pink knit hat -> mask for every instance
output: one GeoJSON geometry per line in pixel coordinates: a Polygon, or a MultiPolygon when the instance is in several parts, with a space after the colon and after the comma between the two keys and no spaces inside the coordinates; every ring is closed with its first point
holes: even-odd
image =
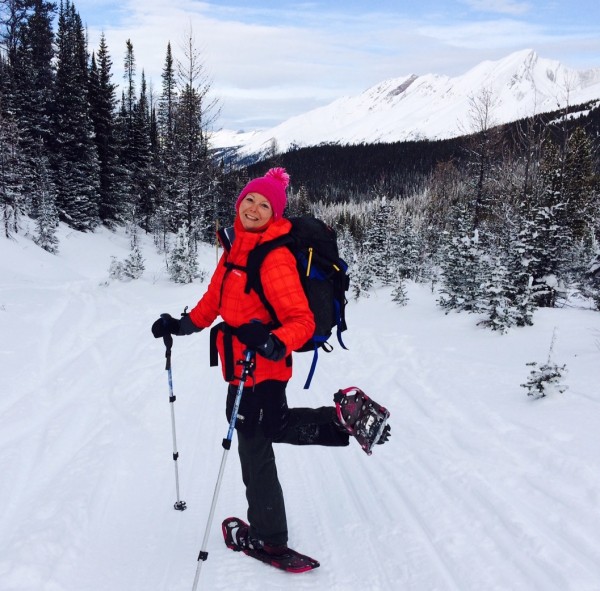
{"type": "Polygon", "coordinates": [[[289,176],[284,168],[279,167],[268,170],[265,176],[256,178],[250,181],[244,188],[237,199],[235,207],[237,212],[241,202],[248,193],[258,193],[264,196],[270,203],[273,210],[273,218],[275,221],[281,218],[283,214],[287,200],[286,189],[289,183],[289,176]]]}

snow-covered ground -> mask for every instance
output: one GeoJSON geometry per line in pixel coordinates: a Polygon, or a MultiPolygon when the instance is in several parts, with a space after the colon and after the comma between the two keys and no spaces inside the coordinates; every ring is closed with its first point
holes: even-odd
{"type": "MultiPolygon", "coordinates": [[[[391,410],[392,440],[368,457],[355,445],[342,449],[277,446],[276,452],[289,515],[291,545],[321,560],[321,568],[299,576],[283,573],[228,550],[221,541],[220,520],[231,515],[245,516],[245,501],[235,447],[230,452],[199,588],[207,590],[420,591],[598,591],[600,587],[600,313],[581,309],[539,310],[533,326],[501,336],[476,326],[476,316],[443,313],[426,287],[412,285],[408,307],[398,308],[383,289],[348,307],[348,350],[322,355],[310,392],[301,389],[311,355],[296,355],[296,375],[289,388],[290,405],[327,405],[336,389],[356,384],[391,410]],[[555,326],[559,329],[554,360],[568,368],[566,393],[534,401],[521,386],[531,371],[526,362],[545,362],[555,326]]],[[[61,228],[60,255],[48,255],[24,238],[0,241],[0,591],[190,591],[227,431],[220,370],[208,366],[208,331],[174,342],[173,364],[181,497],[188,505],[187,512],[174,511],[175,493],[170,415],[163,343],[151,337],[150,325],[161,311],[176,314],[200,298],[204,285],[179,286],[168,282],[160,255],[143,239],[146,272],[138,282],[106,284],[111,254],[122,260],[128,253],[128,237],[103,230],[86,235],[61,228]]],[[[215,265],[215,252],[207,246],[200,256],[207,271],[215,265]]]]}

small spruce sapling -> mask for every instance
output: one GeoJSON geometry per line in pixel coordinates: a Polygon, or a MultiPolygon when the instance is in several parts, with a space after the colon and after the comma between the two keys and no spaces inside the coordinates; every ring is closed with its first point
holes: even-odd
{"type": "Polygon", "coordinates": [[[553,361],[553,354],[557,336],[557,330],[555,327],[553,334],[547,361],[545,364],[541,365],[536,362],[530,362],[525,364],[532,367],[527,383],[520,385],[528,390],[528,395],[537,399],[556,393],[563,393],[569,388],[561,381],[566,373],[566,364],[560,366],[553,361]]]}
{"type": "Polygon", "coordinates": [[[168,270],[171,280],[177,283],[191,283],[194,279],[199,278],[202,282],[206,276],[206,271],[199,269],[197,259],[197,252],[190,239],[186,230],[182,227],[178,232],[174,248],[168,257],[168,270]]]}
{"type": "Polygon", "coordinates": [[[136,230],[133,229],[130,245],[130,253],[126,259],[122,261],[117,260],[115,256],[111,256],[111,262],[109,268],[109,280],[127,281],[139,279],[143,273],[144,269],[144,259],[140,249],[136,230]]]}
{"type": "Polygon", "coordinates": [[[111,262],[109,268],[109,280],[119,280],[119,281],[123,279],[123,262],[117,260],[115,256],[111,256],[111,262]]]}
{"type": "Polygon", "coordinates": [[[124,260],[122,268],[124,280],[138,279],[141,277],[145,268],[143,255],[142,255],[137,236],[137,231],[132,231],[131,248],[129,256],[124,260]]]}
{"type": "Polygon", "coordinates": [[[392,292],[392,299],[397,305],[402,306],[406,306],[409,300],[406,285],[406,280],[399,274],[397,279],[396,284],[392,292]]]}

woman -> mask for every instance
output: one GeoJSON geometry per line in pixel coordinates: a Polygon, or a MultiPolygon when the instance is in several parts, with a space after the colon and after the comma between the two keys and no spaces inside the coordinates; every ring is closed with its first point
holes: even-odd
{"type": "Polygon", "coordinates": [[[157,339],[167,334],[186,335],[210,326],[219,315],[224,322],[217,326],[216,341],[225,380],[229,382],[226,412],[229,421],[239,381],[235,374],[236,367],[230,360],[241,360],[247,348],[257,352],[251,383],[244,388],[236,424],[238,435],[238,448],[248,504],[249,531],[237,532],[237,544],[263,550],[270,554],[284,554],[287,549],[288,533],[283,494],[278,478],[272,442],[281,442],[299,445],[311,444],[334,446],[348,446],[349,434],[337,423],[335,407],[288,409],[285,388],[292,375],[292,351],[305,343],[314,333],[314,320],[298,276],[295,258],[287,248],[276,248],[267,255],[260,268],[261,281],[266,299],[274,308],[280,326],[269,330],[270,316],[256,292],[245,293],[246,277],[244,270],[249,253],[260,244],[288,233],[292,224],[283,217],[289,177],[283,168],[273,168],[263,177],[255,178],[244,187],[236,202],[237,213],[232,232],[227,233],[229,240],[206,292],[191,312],[180,320],[164,315],[153,324],[152,331],[157,339]]]}

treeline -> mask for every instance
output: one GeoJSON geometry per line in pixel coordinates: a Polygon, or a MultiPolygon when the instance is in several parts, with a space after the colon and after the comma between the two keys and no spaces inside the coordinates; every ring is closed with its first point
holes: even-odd
{"type": "Polygon", "coordinates": [[[539,126],[533,120],[521,122],[514,130],[513,142],[519,148],[508,150],[501,129],[484,129],[464,143],[465,157],[459,162],[439,161],[423,182],[422,190],[403,198],[373,189],[373,199],[352,203],[318,203],[316,211],[339,229],[344,252],[351,264],[354,297],[367,296],[375,283],[394,286],[394,299],[402,304],[406,299],[405,280],[430,283],[438,295],[438,302],[444,309],[484,314],[483,324],[503,332],[514,326],[531,325],[536,308],[592,303],[600,310],[600,207],[598,167],[598,136],[592,137],[583,128],[560,124],[554,128],[539,126]]]}
{"type": "Polygon", "coordinates": [[[18,232],[22,215],[36,220],[35,242],[50,252],[57,251],[56,230],[59,219],[78,230],[89,231],[101,224],[109,227],[125,224],[154,234],[158,245],[164,248],[167,237],[183,227],[193,244],[214,235],[215,220],[231,217],[231,195],[240,185],[235,175],[228,175],[210,156],[207,131],[219,108],[209,96],[210,85],[190,31],[181,59],[174,58],[170,44],[166,47],[160,95],[150,93],[144,72],[138,75],[133,44],[129,40],[123,50],[123,89],[118,97],[113,78],[113,62],[103,35],[96,52],[89,51],[82,19],[71,1],[62,1],[59,8],[46,0],[0,0],[0,203],[3,234],[8,237],[18,232]]]}
{"type": "Polygon", "coordinates": [[[159,94],[150,92],[143,70],[138,76],[132,41],[123,50],[124,85],[119,97],[113,80],[113,64],[104,36],[96,52],[89,51],[81,18],[70,1],[61,2],[54,31],[55,4],[45,0],[0,0],[0,210],[3,235],[19,233],[23,216],[35,221],[35,241],[49,252],[57,252],[56,228],[59,220],[81,231],[127,224],[132,236],[132,253],[125,262],[112,261],[111,277],[137,278],[143,271],[143,258],[138,248],[137,231],[151,233],[160,252],[169,252],[169,271],[174,281],[191,281],[198,276],[196,246],[199,241],[213,241],[215,225],[231,222],[234,199],[244,182],[275,165],[285,165],[292,179],[287,215],[312,211],[338,228],[344,254],[351,264],[353,296],[364,297],[375,283],[394,285],[394,299],[405,301],[405,280],[428,281],[439,291],[440,306],[486,314],[486,324],[498,330],[531,323],[535,307],[561,305],[577,296],[600,305],[598,161],[600,110],[594,102],[498,127],[490,125],[491,97],[483,95],[472,103],[471,119],[475,124],[469,135],[451,140],[351,146],[330,145],[292,150],[246,168],[227,170],[210,149],[209,129],[218,112],[191,32],[182,56],[176,59],[167,45],[159,94]]]}
{"type": "Polygon", "coordinates": [[[293,150],[249,167],[251,176],[268,165],[283,164],[291,174],[298,194],[315,212],[339,229],[345,255],[351,264],[352,287],[355,298],[367,296],[374,284],[394,285],[393,298],[400,303],[406,302],[406,279],[429,282],[439,295],[439,304],[446,309],[481,313],[486,318],[481,322],[497,331],[532,324],[536,308],[560,306],[575,302],[600,308],[600,208],[599,185],[600,109],[598,101],[532,117],[501,126],[489,126],[491,98],[473,102],[471,117],[478,124],[471,135],[441,142],[426,141],[381,145],[340,146],[332,145],[293,150]]]}
{"type": "MultiPolygon", "coordinates": [[[[354,145],[330,144],[292,149],[287,152],[248,166],[250,177],[261,172],[268,165],[282,165],[289,171],[295,187],[302,187],[311,201],[338,202],[368,200],[380,192],[397,196],[408,196],[420,193],[439,162],[453,162],[455,166],[461,169],[468,165],[471,155],[472,135],[477,135],[481,131],[475,128],[470,135],[443,140],[430,140],[354,145]]],[[[559,143],[566,133],[572,133],[576,127],[582,127],[593,139],[600,135],[600,101],[596,100],[587,104],[572,106],[553,112],[541,114],[494,128],[496,147],[495,157],[500,159],[507,153],[519,155],[526,147],[521,143],[522,130],[526,127],[537,136],[543,132],[559,143]]]]}

